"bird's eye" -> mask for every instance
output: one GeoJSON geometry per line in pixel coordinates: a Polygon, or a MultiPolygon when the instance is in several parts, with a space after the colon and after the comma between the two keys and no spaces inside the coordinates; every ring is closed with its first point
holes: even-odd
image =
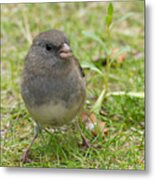
{"type": "Polygon", "coordinates": [[[49,44],[46,44],[45,47],[47,51],[50,51],[52,48],[53,47],[49,44]]]}

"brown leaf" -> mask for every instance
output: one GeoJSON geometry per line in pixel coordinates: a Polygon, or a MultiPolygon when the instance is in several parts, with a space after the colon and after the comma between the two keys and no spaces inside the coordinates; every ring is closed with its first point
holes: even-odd
{"type": "MultiPolygon", "coordinates": [[[[119,48],[116,48],[112,49],[112,52],[110,57],[110,61],[113,60],[112,66],[113,65],[119,64],[119,65],[123,63],[126,59],[127,57],[127,53],[125,52],[116,57],[115,57],[120,50],[119,48]]],[[[102,66],[106,66],[107,64],[107,57],[108,59],[107,55],[102,56],[104,57],[99,57],[95,58],[94,62],[102,61],[101,62],[102,66]]]]}
{"type": "MultiPolygon", "coordinates": [[[[122,63],[124,62],[127,56],[127,53],[123,53],[119,55],[115,60],[116,62],[121,64],[122,63]]],[[[112,59],[116,57],[114,56],[119,52],[119,48],[116,48],[112,50],[112,54],[111,57],[112,59]]]]}
{"type": "Polygon", "coordinates": [[[94,113],[91,112],[89,116],[88,116],[86,112],[82,112],[82,122],[85,124],[86,128],[87,129],[91,131],[92,135],[97,136],[99,132],[100,134],[101,132],[102,137],[106,135],[107,135],[108,131],[108,130],[106,127],[105,129],[106,123],[102,121],[97,119],[94,113]]]}
{"type": "Polygon", "coordinates": [[[107,135],[108,131],[107,127],[106,129],[105,127],[106,123],[104,122],[99,122],[95,127],[93,131],[92,130],[93,135],[97,136],[98,133],[101,133],[102,137],[106,135],[107,135]]]}
{"type": "Polygon", "coordinates": [[[88,118],[88,116],[86,112],[82,112],[81,114],[82,122],[85,122],[83,123],[87,122],[88,118]]]}
{"type": "Polygon", "coordinates": [[[97,119],[94,113],[91,113],[90,116],[90,121],[95,124],[96,122],[97,124],[97,119]]]}

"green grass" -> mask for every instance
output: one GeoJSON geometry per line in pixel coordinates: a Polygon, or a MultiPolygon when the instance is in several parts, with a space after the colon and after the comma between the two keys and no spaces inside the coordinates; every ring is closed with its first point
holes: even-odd
{"type": "MultiPolygon", "coordinates": [[[[89,37],[85,36],[83,32],[90,32],[96,35],[107,45],[106,41],[107,37],[105,29],[105,17],[107,12],[108,2],[100,3],[63,3],[59,4],[53,3],[31,4],[2,4],[1,9],[1,99],[1,166],[40,167],[75,168],[125,169],[143,170],[145,168],[144,149],[144,99],[142,98],[125,95],[115,96],[110,96],[104,99],[101,106],[106,109],[107,115],[104,116],[98,113],[96,115],[98,119],[106,123],[106,128],[108,128],[108,134],[102,138],[100,134],[95,137],[86,129],[82,123],[80,125],[85,135],[93,146],[87,149],[78,145],[81,141],[80,132],[70,126],[65,134],[60,131],[51,136],[43,131],[46,143],[40,135],[32,147],[30,156],[33,162],[23,164],[20,159],[25,149],[31,141],[33,134],[33,121],[27,112],[20,94],[20,79],[25,57],[33,37],[40,32],[54,28],[62,30],[67,34],[71,42],[71,45],[75,55],[79,59],[82,64],[91,63],[99,69],[102,73],[102,75],[88,67],[85,69],[87,85],[87,100],[85,104],[85,111],[90,112],[96,101],[102,91],[104,84],[105,68],[101,64],[97,66],[93,61],[96,57],[102,58],[105,54],[103,47],[96,41],[89,37]]],[[[135,1],[133,2],[113,2],[114,11],[113,18],[113,24],[111,32],[111,48],[120,48],[128,46],[130,50],[127,53],[125,60],[121,65],[116,63],[110,70],[110,74],[108,83],[110,92],[116,91],[133,92],[144,92],[144,1],[135,1]]]]}

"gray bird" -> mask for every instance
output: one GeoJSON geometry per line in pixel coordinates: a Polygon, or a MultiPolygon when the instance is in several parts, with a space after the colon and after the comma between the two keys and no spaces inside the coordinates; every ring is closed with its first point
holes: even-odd
{"type": "Polygon", "coordinates": [[[45,128],[49,126],[54,127],[60,127],[68,124],[72,121],[83,106],[86,94],[85,89],[85,85],[84,74],[80,65],[77,59],[73,56],[69,41],[64,33],[58,30],[49,30],[51,31],[44,32],[35,37],[33,41],[32,45],[25,59],[25,63],[23,72],[22,76],[21,91],[22,96],[26,106],[31,116],[35,121],[37,125],[37,130],[35,135],[31,143],[25,152],[22,159],[25,162],[28,158],[28,154],[31,147],[38,135],[39,129],[45,128]]]}

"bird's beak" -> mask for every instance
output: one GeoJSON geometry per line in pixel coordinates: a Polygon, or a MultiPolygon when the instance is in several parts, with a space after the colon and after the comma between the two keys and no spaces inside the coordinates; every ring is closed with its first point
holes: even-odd
{"type": "Polygon", "coordinates": [[[59,52],[60,57],[63,59],[67,59],[72,56],[72,51],[69,45],[65,43],[64,43],[60,49],[59,52]]]}

